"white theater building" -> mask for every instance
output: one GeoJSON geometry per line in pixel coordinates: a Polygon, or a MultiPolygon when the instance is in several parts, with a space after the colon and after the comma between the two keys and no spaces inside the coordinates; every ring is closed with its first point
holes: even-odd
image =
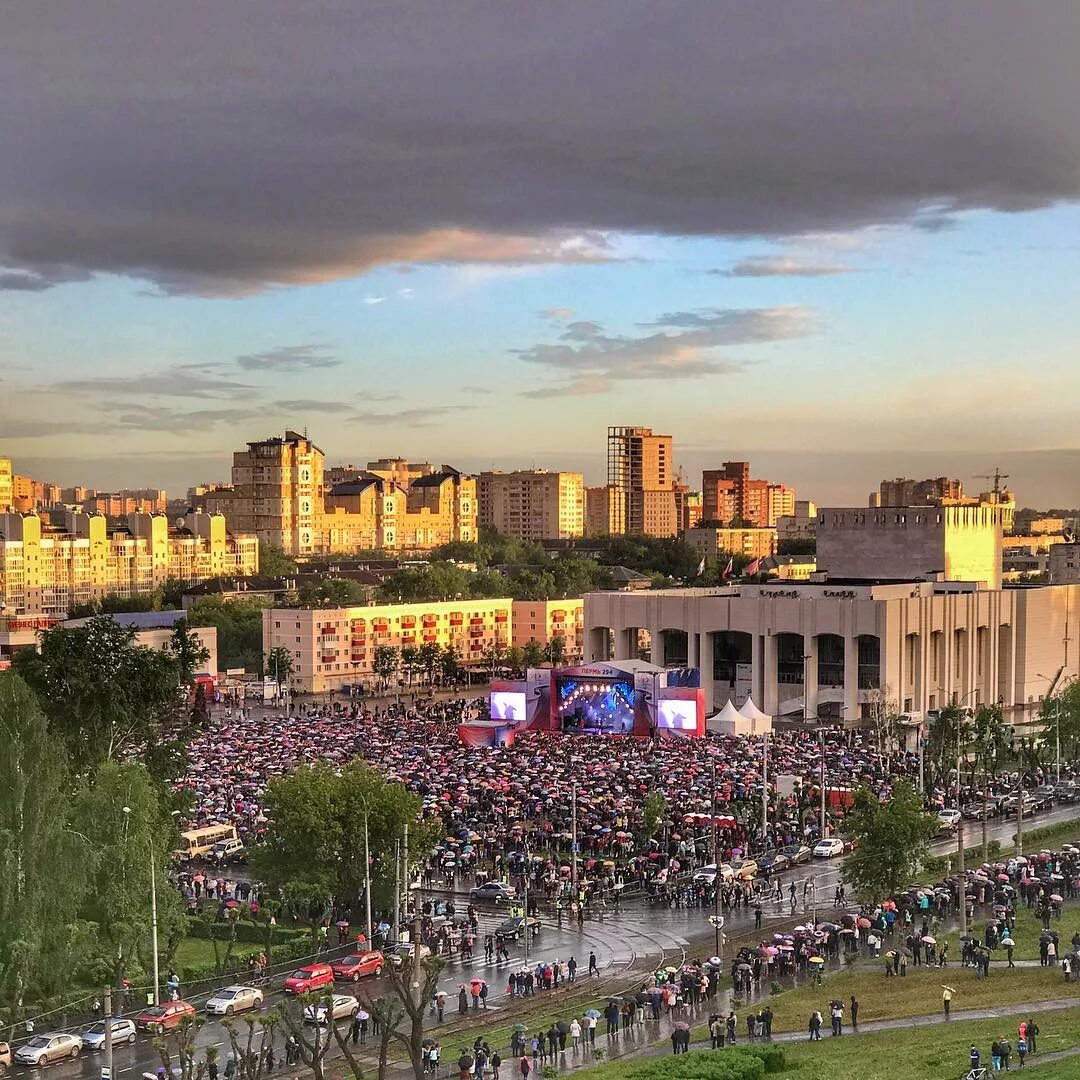
{"type": "Polygon", "coordinates": [[[1001,703],[1007,724],[1022,725],[1036,717],[1041,699],[1080,674],[1080,584],[1000,588],[1001,524],[998,507],[936,507],[820,510],[818,524],[818,581],[587,595],[585,603],[586,661],[648,657],[656,664],[700,667],[707,711],[717,711],[729,700],[742,707],[748,696],[777,721],[825,721],[855,726],[884,704],[906,714],[913,723],[948,704],[1001,703]]]}

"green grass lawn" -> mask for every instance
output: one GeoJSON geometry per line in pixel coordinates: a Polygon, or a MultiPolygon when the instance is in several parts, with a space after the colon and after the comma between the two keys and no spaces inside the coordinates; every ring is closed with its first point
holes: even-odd
{"type": "MultiPolygon", "coordinates": [[[[774,1013],[774,1031],[805,1031],[810,1013],[816,1009],[823,1013],[828,1031],[827,1002],[836,997],[848,1002],[853,993],[860,1001],[859,1020],[863,1022],[936,1014],[942,1011],[942,985],[947,984],[957,991],[952,1004],[953,1010],[990,1009],[1000,1005],[1061,999],[1080,994],[1078,984],[1064,982],[1060,969],[1016,969],[1012,971],[994,970],[988,980],[976,981],[974,970],[951,966],[943,971],[908,968],[908,976],[885,978],[883,971],[850,970],[827,975],[820,986],[808,985],[768,998],[774,1013]]],[[[756,999],[753,1007],[763,1007],[765,999],[756,999]]],[[[695,1034],[706,1038],[703,1027],[695,1034]]]]}
{"type": "MultiPolygon", "coordinates": [[[[1008,1017],[1001,1020],[956,1021],[935,1026],[833,1038],[826,1031],[820,1043],[782,1044],[789,1067],[775,1076],[777,1080],[913,1080],[958,1080],[967,1070],[969,1047],[974,1042],[983,1054],[983,1064],[989,1067],[991,1041],[1005,1033],[1014,1047],[1011,1063],[1014,1074],[1019,1070],[1015,1049],[1018,1018],[1008,1017]]],[[[1028,1059],[1028,1066],[1037,1066],[1042,1055],[1080,1045],[1080,1007],[1054,1012],[1034,1012],[1041,1032],[1038,1038],[1039,1055],[1028,1059]]],[[[1073,1080],[1080,1075],[1080,1057],[1070,1057],[1037,1069],[1035,1076],[1040,1080],[1073,1080]]]]}
{"type": "MultiPolygon", "coordinates": [[[[1016,924],[1012,935],[1017,944],[1014,953],[1014,960],[1037,960],[1039,956],[1039,938],[1042,931],[1042,921],[1035,911],[1022,906],[1017,909],[1016,924]]],[[[1074,934],[1080,931],[1080,905],[1074,901],[1064,904],[1061,920],[1051,917],[1051,929],[1058,932],[1060,938],[1059,959],[1062,945],[1067,949],[1074,934]]],[[[939,941],[949,941],[950,966],[955,966],[960,959],[959,931],[955,930],[939,937],[939,941]]],[[[983,931],[992,917],[986,909],[977,909],[975,917],[968,930],[982,941],[983,931]]],[[[999,947],[993,954],[992,966],[1007,963],[1005,951],[999,947]]]]}
{"type": "MultiPolygon", "coordinates": [[[[173,966],[179,971],[186,967],[211,967],[216,961],[212,942],[204,938],[187,937],[178,946],[173,966]]],[[[243,967],[248,957],[261,951],[261,946],[254,944],[245,944],[237,943],[233,949],[231,967],[238,968],[243,967]]],[[[224,958],[226,943],[218,943],[224,958]]]]}

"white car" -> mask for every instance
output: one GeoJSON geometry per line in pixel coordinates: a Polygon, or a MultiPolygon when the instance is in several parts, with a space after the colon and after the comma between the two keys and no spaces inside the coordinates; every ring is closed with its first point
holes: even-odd
{"type": "Polygon", "coordinates": [[[77,1035],[60,1032],[52,1032],[33,1037],[20,1047],[13,1056],[17,1064],[43,1066],[52,1062],[77,1057],[82,1048],[82,1039],[77,1035]]]}
{"type": "Polygon", "coordinates": [[[257,1008],[262,1005],[264,998],[263,991],[253,987],[241,985],[232,985],[216,992],[206,1003],[205,1010],[208,1014],[230,1016],[234,1013],[257,1008]]]}
{"type": "Polygon", "coordinates": [[[717,868],[716,864],[709,864],[700,868],[693,876],[693,883],[701,885],[712,885],[715,881],[717,874],[717,868]]]}
{"type": "Polygon", "coordinates": [[[813,849],[813,853],[814,857],[823,858],[830,858],[843,853],[843,842],[840,838],[834,837],[821,839],[813,849]]]}
{"type": "MultiPolygon", "coordinates": [[[[113,1017],[110,1022],[112,1030],[112,1041],[114,1047],[124,1044],[130,1044],[136,1042],[136,1029],[134,1024],[130,1019],[118,1018],[113,1017]]],[[[106,1021],[99,1021],[86,1030],[82,1037],[83,1048],[94,1051],[105,1049],[106,1021]]]]}
{"type": "MultiPolygon", "coordinates": [[[[346,1018],[350,1019],[356,1016],[359,1010],[359,1003],[356,997],[348,995],[333,995],[330,1004],[331,1017],[335,1021],[346,1018]]],[[[327,1005],[324,1001],[313,1005],[308,1005],[304,1010],[304,1022],[311,1024],[327,1024],[327,1005]]]]}
{"type": "Polygon", "coordinates": [[[950,829],[955,829],[960,825],[962,818],[961,812],[958,809],[943,809],[938,812],[937,818],[940,825],[950,829]]]}

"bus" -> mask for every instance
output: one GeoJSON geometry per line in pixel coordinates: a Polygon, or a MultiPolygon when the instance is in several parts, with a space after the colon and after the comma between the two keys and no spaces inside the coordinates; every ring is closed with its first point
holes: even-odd
{"type": "Polygon", "coordinates": [[[234,824],[222,824],[203,827],[181,833],[181,843],[176,855],[179,860],[186,861],[203,857],[220,841],[237,839],[237,832],[234,824]]]}

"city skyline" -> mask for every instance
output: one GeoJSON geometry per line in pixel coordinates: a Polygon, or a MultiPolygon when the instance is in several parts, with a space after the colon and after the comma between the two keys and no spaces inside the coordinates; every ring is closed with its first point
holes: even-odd
{"type": "Polygon", "coordinates": [[[841,4],[812,13],[738,8],[595,3],[575,10],[411,9],[352,17],[344,4],[264,4],[258,10],[194,4],[186,13],[73,9],[65,22],[31,10],[17,16],[0,46],[10,84],[0,114],[0,136],[23,150],[0,179],[0,451],[33,476],[106,488],[152,484],[173,490],[226,477],[236,443],[306,426],[334,463],[398,453],[476,471],[534,466],[579,470],[602,483],[605,427],[639,423],[670,434],[688,480],[726,459],[744,458],[822,503],[857,503],[882,476],[955,474],[976,490],[975,476],[1002,467],[1023,504],[1080,505],[1076,277],[1080,144],[1072,115],[1080,94],[1070,48],[1079,15],[1065,4],[1017,16],[1011,4],[963,4],[914,12],[899,35],[887,13],[841,4]]]}

